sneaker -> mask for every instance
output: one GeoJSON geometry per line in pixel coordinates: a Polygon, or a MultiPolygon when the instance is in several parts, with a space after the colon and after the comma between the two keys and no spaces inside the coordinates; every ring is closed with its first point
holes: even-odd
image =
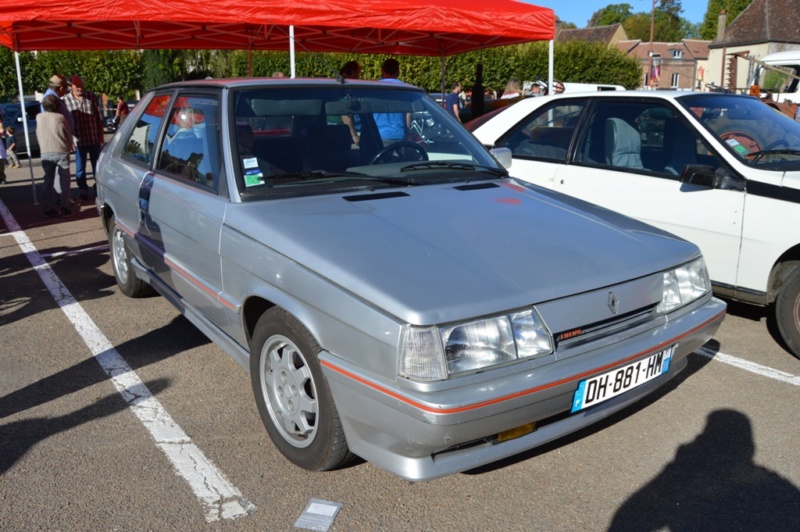
{"type": "Polygon", "coordinates": [[[59,215],[59,211],[58,211],[54,209],[50,209],[43,212],[42,216],[46,218],[54,217],[59,215]]]}
{"type": "Polygon", "coordinates": [[[65,208],[63,210],[62,208],[61,215],[63,217],[68,217],[73,215],[74,213],[72,210],[65,208]]]}

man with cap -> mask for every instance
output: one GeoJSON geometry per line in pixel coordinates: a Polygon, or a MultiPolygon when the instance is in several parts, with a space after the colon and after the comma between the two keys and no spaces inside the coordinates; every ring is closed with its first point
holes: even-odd
{"type": "Polygon", "coordinates": [[[96,165],[104,140],[104,126],[97,99],[93,93],[85,90],[83,80],[80,75],[74,74],[69,79],[70,91],[63,99],[73,118],[74,127],[73,134],[76,139],[75,161],[76,167],[75,175],[81,201],[89,199],[86,173],[87,161],[91,160],[93,173],[96,169],[96,165]]]}
{"type": "MultiPolygon", "coordinates": [[[[52,94],[59,98],[60,104],[60,113],[64,115],[70,127],[71,131],[74,131],[74,123],[72,115],[63,100],[68,91],[67,82],[66,78],[62,75],[58,74],[54,74],[50,79],[48,88],[42,97],[52,94]]],[[[44,108],[42,108],[40,112],[44,112],[44,108]]]]}

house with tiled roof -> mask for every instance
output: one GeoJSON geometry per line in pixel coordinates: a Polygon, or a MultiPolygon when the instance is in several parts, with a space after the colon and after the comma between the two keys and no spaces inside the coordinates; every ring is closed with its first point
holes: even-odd
{"type": "Polygon", "coordinates": [[[800,7],[797,0],[754,0],[729,26],[725,27],[725,12],[721,13],[718,36],[709,44],[708,70],[705,74],[705,81],[739,92],[746,91],[748,81],[755,67],[754,63],[733,54],[743,54],[758,59],[772,53],[791,50],[800,50],[800,7]]]}
{"type": "Polygon", "coordinates": [[[642,87],[661,88],[690,89],[702,88],[704,74],[707,69],[710,41],[689,39],[685,39],[679,42],[644,42],[640,40],[626,40],[618,42],[616,47],[625,54],[637,58],[642,66],[642,87]]]}
{"type": "Polygon", "coordinates": [[[612,25],[591,27],[576,29],[563,29],[557,27],[555,42],[564,42],[576,40],[591,42],[598,42],[610,47],[617,46],[617,43],[628,39],[627,34],[621,24],[617,23],[612,25]]]}

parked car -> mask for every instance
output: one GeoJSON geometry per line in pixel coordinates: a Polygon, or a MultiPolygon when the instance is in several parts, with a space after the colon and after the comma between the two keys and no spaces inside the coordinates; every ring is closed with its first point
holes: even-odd
{"type": "MultiPolygon", "coordinates": [[[[4,126],[12,126],[16,129],[14,134],[16,142],[15,152],[19,155],[27,155],[27,147],[20,103],[14,103],[2,104],[3,122],[4,126]]],[[[39,146],[36,134],[36,116],[41,110],[41,104],[38,102],[25,102],[25,111],[32,155],[39,155],[39,146]]]]}
{"type": "MultiPolygon", "coordinates": [[[[356,454],[405,479],[426,480],[476,467],[548,442],[599,420],[654,391],[687,365],[686,356],[709,340],[725,315],[725,303],[713,297],[702,256],[696,245],[613,212],[509,178],[503,166],[423,91],[407,85],[376,82],[269,78],[244,80],[206,80],[173,84],[151,90],[102,151],[98,165],[97,207],[109,237],[114,274],[121,293],[135,298],[157,291],[250,373],[256,404],[272,442],[291,462],[310,470],[334,469],[356,454]],[[389,114],[404,123],[407,116],[423,117],[433,135],[385,144],[377,123],[389,114]],[[348,125],[359,125],[359,143],[354,143],[348,125]]],[[[509,162],[507,150],[496,150],[495,157],[509,162]]]]}
{"type": "MultiPolygon", "coordinates": [[[[106,115],[103,121],[104,123],[104,130],[108,133],[114,133],[118,127],[118,122],[116,118],[116,100],[109,100],[109,104],[106,110],[106,115]]],[[[131,111],[138,102],[138,100],[128,100],[126,103],[131,111]]]]}
{"type": "Polygon", "coordinates": [[[715,293],[728,298],[770,308],[781,337],[793,354],[800,357],[800,225],[794,222],[800,218],[800,125],[752,97],[724,94],[657,91],[629,91],[530,99],[467,126],[485,146],[511,148],[513,155],[513,176],[620,212],[667,230],[699,245],[707,261],[715,293]]]}

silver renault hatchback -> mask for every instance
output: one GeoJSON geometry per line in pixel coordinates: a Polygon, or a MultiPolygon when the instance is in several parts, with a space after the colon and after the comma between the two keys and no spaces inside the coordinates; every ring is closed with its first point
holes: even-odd
{"type": "Polygon", "coordinates": [[[653,392],[686,366],[686,356],[712,338],[725,314],[725,303],[713,298],[704,260],[696,245],[617,213],[510,178],[502,164],[510,161],[508,150],[487,151],[422,90],[405,84],[329,79],[238,79],[175,83],[150,91],[103,151],[98,166],[98,208],[111,245],[111,258],[119,290],[130,298],[159,293],[250,373],[257,408],[275,446],[288,460],[308,470],[332,470],[356,455],[408,480],[427,480],[474,468],[548,442],[591,424],[653,392]]]}

